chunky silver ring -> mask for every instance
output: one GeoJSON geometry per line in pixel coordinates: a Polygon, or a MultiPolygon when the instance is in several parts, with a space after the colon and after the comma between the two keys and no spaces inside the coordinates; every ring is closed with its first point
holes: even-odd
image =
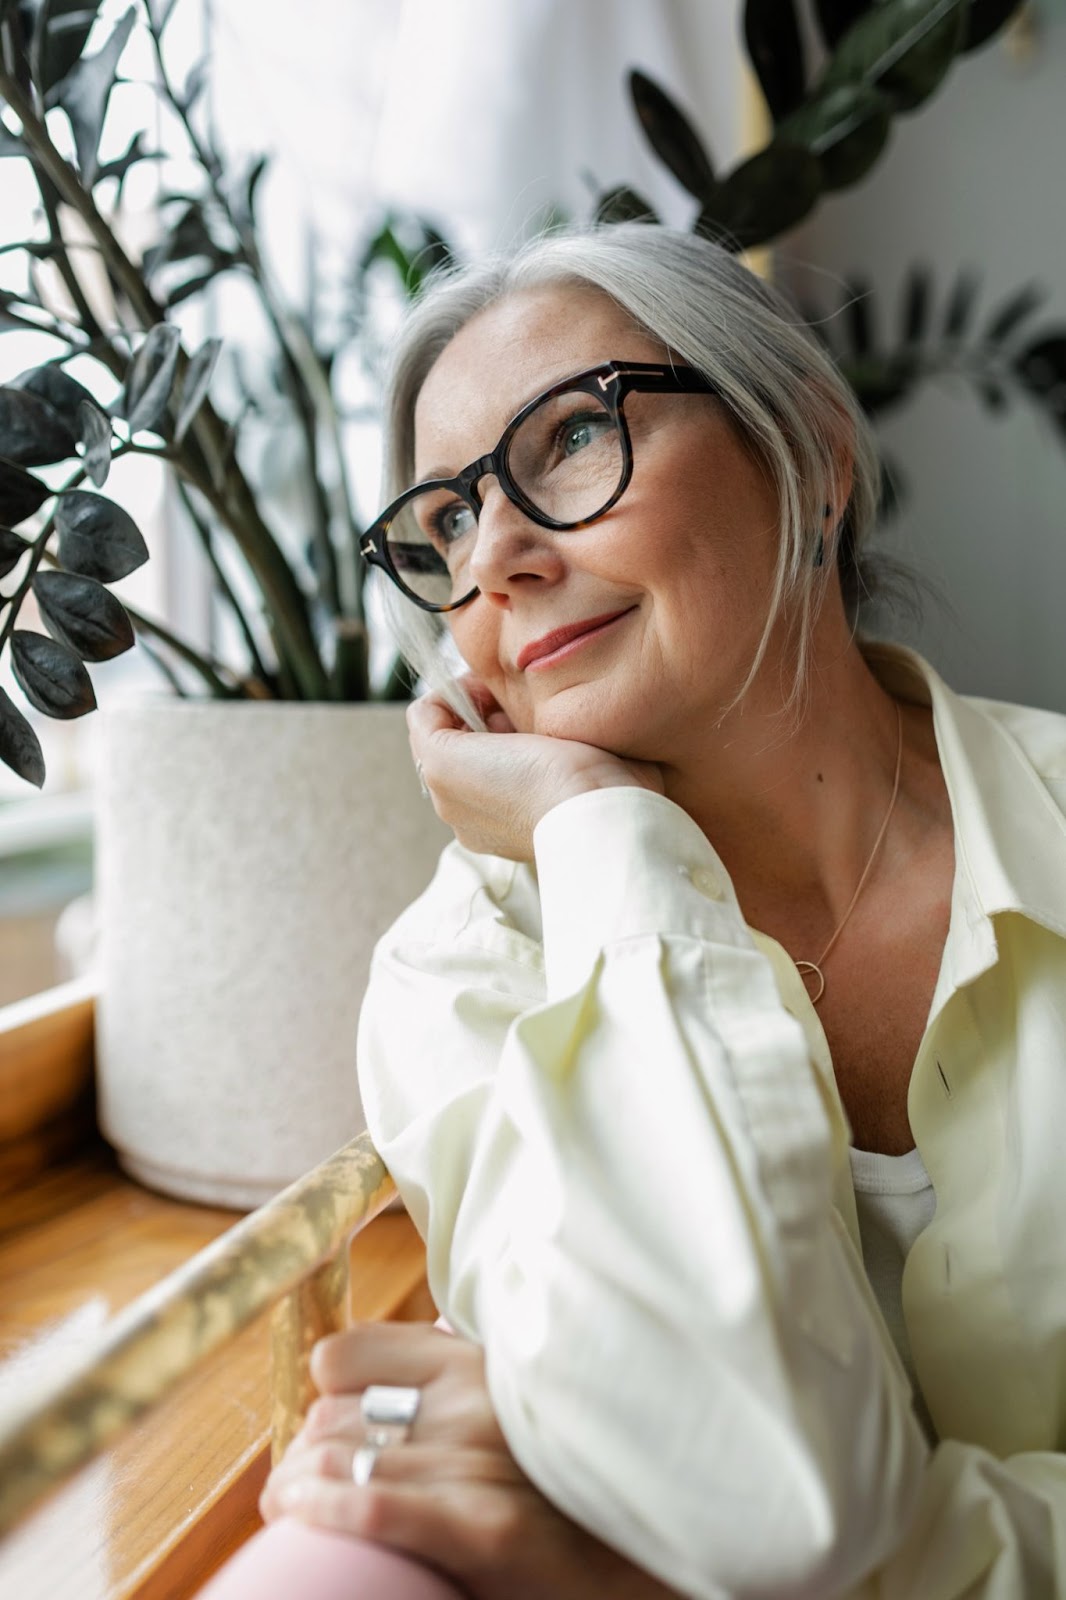
{"type": "Polygon", "coordinates": [[[421,793],[424,798],[430,798],[430,792],[424,778],[423,768],[423,764],[420,760],[415,762],[415,768],[419,783],[421,793]]]}
{"type": "Polygon", "coordinates": [[[363,1445],[356,1450],[352,1467],[352,1476],[356,1486],[365,1486],[370,1480],[380,1451],[375,1445],[363,1445]]]}
{"type": "Polygon", "coordinates": [[[364,1391],[359,1405],[366,1430],[366,1444],[378,1449],[406,1442],[421,1404],[421,1389],[414,1387],[372,1385],[364,1391]]]}

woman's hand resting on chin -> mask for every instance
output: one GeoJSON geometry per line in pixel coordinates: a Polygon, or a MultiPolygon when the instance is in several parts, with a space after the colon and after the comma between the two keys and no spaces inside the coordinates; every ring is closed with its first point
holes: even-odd
{"type": "Polygon", "coordinates": [[[461,682],[487,723],[488,733],[473,732],[438,694],[427,694],[411,704],[407,714],[411,750],[438,814],[468,850],[515,860],[532,860],[534,828],[551,809],[578,794],[605,787],[630,786],[665,792],[660,770],[654,763],[625,760],[595,746],[565,739],[516,732],[506,714],[483,684],[469,675],[461,682]]]}

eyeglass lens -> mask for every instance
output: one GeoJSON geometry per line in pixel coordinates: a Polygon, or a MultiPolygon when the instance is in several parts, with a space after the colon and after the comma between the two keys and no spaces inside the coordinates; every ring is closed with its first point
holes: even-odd
{"type": "MultiPolygon", "coordinates": [[[[579,390],[547,397],[527,416],[513,435],[507,451],[506,466],[517,489],[532,507],[554,522],[574,524],[594,517],[612,498],[623,479],[625,464],[623,441],[614,415],[597,395],[579,390]]],[[[470,573],[478,523],[473,508],[452,490],[428,489],[407,501],[390,523],[385,538],[394,568],[409,591],[436,606],[448,606],[465,597],[477,586],[470,573]]]]}

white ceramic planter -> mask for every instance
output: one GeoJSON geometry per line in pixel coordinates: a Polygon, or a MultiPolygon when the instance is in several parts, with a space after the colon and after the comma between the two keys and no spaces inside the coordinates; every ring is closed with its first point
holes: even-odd
{"type": "Polygon", "coordinates": [[[97,857],[101,993],[97,1029],[100,1120],[127,1171],[154,1188],[200,1201],[253,1207],[314,1165],[364,1126],[356,1083],[356,1024],[373,944],[395,916],[426,885],[449,834],[421,794],[410,760],[402,707],[172,701],[159,699],[127,706],[105,715],[98,804],[97,857]]]}

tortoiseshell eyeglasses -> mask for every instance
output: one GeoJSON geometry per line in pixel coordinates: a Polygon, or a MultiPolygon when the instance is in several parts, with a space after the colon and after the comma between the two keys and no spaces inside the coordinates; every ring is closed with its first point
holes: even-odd
{"type": "Polygon", "coordinates": [[[480,479],[492,473],[508,499],[537,525],[562,532],[587,526],[616,504],[630,482],[633,466],[632,442],[623,409],[626,396],[633,391],[668,394],[715,393],[713,384],[690,366],[609,361],[562,380],[526,404],[506,426],[497,446],[452,477],[424,482],[407,489],[384,510],[364,536],[360,552],[370,564],[380,567],[410,600],[429,612],[449,612],[470,602],[479,592],[469,573],[482,503],[480,479]]]}

